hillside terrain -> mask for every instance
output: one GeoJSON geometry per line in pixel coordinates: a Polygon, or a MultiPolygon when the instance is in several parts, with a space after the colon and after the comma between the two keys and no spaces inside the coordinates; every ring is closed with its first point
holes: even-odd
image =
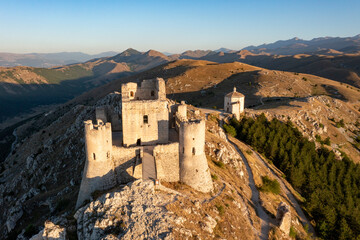
{"type": "Polygon", "coordinates": [[[222,63],[241,62],[260,67],[277,70],[312,74],[352,85],[356,87],[360,86],[359,68],[360,56],[359,51],[360,41],[359,35],[353,37],[343,38],[335,38],[329,37],[312,39],[308,41],[297,38],[258,46],[251,46],[239,51],[222,48],[215,50],[191,50],[178,54],[168,55],[152,50],[143,53],[131,48],[121,53],[111,57],[102,57],[106,55],[114,55],[116,52],[109,52],[96,55],[89,55],[78,53],[30,54],[26,54],[25,58],[38,59],[50,59],[59,62],[55,65],[85,61],[93,57],[94,59],[81,63],[57,67],[50,64],[40,65],[52,68],[34,68],[28,66],[40,66],[25,61],[21,63],[22,55],[10,54],[0,54],[0,67],[2,58],[4,66],[29,65],[26,67],[0,68],[0,99],[3,103],[0,109],[0,129],[37,114],[52,109],[52,104],[62,103],[94,87],[102,85],[115,79],[152,68],[165,63],[180,59],[204,60],[222,63]],[[76,61],[68,61],[69,58],[76,58],[76,61]]]}
{"type": "MultiPolygon", "coordinates": [[[[171,60],[163,54],[152,50],[144,53],[132,49],[128,49],[120,54],[110,57],[94,59],[84,63],[50,68],[16,67],[8,68],[4,67],[0,67],[0,99],[2,103],[0,107],[0,123],[8,118],[17,116],[17,120],[21,120],[20,115],[25,113],[27,118],[30,110],[41,105],[57,104],[65,102],[80,94],[93,88],[102,85],[115,79],[148,69],[171,60]]],[[[8,122],[14,123],[14,119],[10,119],[8,122]]],[[[51,106],[45,110],[52,110],[51,106]]]]}
{"type": "Polygon", "coordinates": [[[78,192],[85,160],[84,149],[83,120],[93,118],[96,107],[109,104],[113,106],[119,105],[119,95],[115,93],[98,99],[95,104],[77,105],[69,103],[46,116],[42,116],[18,128],[17,132],[19,138],[13,152],[2,165],[0,178],[1,210],[1,235],[12,239],[19,235],[26,239],[38,233],[46,220],[44,232],[65,232],[72,240],[76,235],[81,239],[115,238],[119,236],[126,238],[164,238],[173,239],[210,238],[267,239],[269,235],[289,237],[279,230],[276,218],[277,207],[282,201],[290,207],[292,232],[302,240],[312,232],[304,225],[307,221],[293,205],[298,202],[284,189],[276,193],[259,191],[257,187],[263,185],[261,177],[267,176],[272,179],[278,177],[265,166],[255,162],[241,152],[247,150],[247,146],[234,147],[218,124],[218,120],[212,116],[208,116],[206,136],[206,152],[215,188],[214,192],[207,194],[200,193],[180,183],[165,183],[155,190],[153,183],[139,181],[113,189],[110,193],[93,197],[93,201],[74,212],[74,205],[78,192]],[[28,125],[38,129],[30,136],[28,125]],[[143,212],[144,205],[148,211],[143,212]]]}
{"type": "MultiPolygon", "coordinates": [[[[290,206],[292,217],[292,232],[299,238],[306,238],[313,230],[305,223],[314,220],[300,212],[298,206],[303,200],[282,177],[281,172],[260,159],[253,157],[257,154],[247,144],[228,139],[219,125],[222,117],[216,115],[223,107],[223,97],[235,87],[245,95],[246,116],[255,118],[263,113],[270,119],[276,118],[282,121],[290,121],[308,139],[316,142],[317,147],[322,146],[334,152],[340,160],[344,152],[353,162],[359,162],[360,90],[353,86],[313,75],[264,69],[239,62],[227,63],[193,60],[181,60],[169,62],[156,52],[138,53],[131,50],[111,61],[117,62],[137,61],[138,65],[132,65],[132,69],[147,69],[141,59],[156,57],[161,65],[134,75],[121,78],[91,90],[48,112],[37,116],[14,129],[15,140],[6,159],[0,164],[0,208],[1,236],[12,238],[20,234],[28,237],[36,234],[47,220],[65,229],[69,236],[77,235],[86,239],[90,236],[111,237],[121,236],[138,237],[169,236],[175,238],[216,238],[265,239],[269,236],[286,239],[277,226],[275,218],[277,206],[283,201],[290,206]],[[74,213],[74,208],[85,161],[83,121],[93,118],[96,107],[105,105],[120,106],[119,93],[123,82],[138,81],[162,76],[166,82],[167,97],[175,101],[184,100],[205,112],[214,111],[215,115],[208,115],[206,138],[206,152],[216,190],[209,195],[196,192],[183,185],[163,183],[164,188],[153,192],[151,184],[138,182],[127,186],[121,186],[112,193],[93,197],[93,201],[74,213]],[[279,194],[259,191],[266,176],[282,183],[279,194]],[[161,212],[157,215],[143,215],[141,211],[133,211],[144,205],[161,212]],[[151,231],[143,232],[144,225],[135,225],[135,219],[143,219],[151,231]],[[124,208],[124,199],[131,199],[132,211],[124,208]],[[161,215],[166,221],[164,225],[156,225],[161,215]],[[139,198],[143,190],[149,199],[139,198]],[[108,213],[113,210],[120,214],[113,217],[108,213]]],[[[103,59],[87,62],[88,66],[100,64],[103,59]]]]}
{"type": "Polygon", "coordinates": [[[124,78],[120,81],[115,81],[86,93],[73,101],[92,101],[104,96],[115,89],[120,89],[122,82],[161,77],[167,80],[166,87],[168,98],[179,101],[185,100],[189,103],[199,107],[222,109],[224,94],[230,92],[234,86],[246,96],[245,107],[253,109],[255,116],[263,112],[270,116],[275,116],[284,120],[290,118],[310,139],[325,138],[329,137],[333,148],[346,152],[356,162],[360,161],[359,147],[356,139],[358,134],[360,102],[360,89],[349,85],[313,75],[270,70],[253,66],[238,62],[220,64],[206,61],[184,60],[179,60],[149,70],[133,77],[124,78]],[[339,126],[340,121],[344,122],[344,125],[339,126]]]}
{"type": "Polygon", "coordinates": [[[271,55],[267,53],[256,54],[246,50],[242,50],[234,53],[221,53],[202,57],[201,59],[222,63],[238,61],[257,66],[275,70],[289,71],[303,73],[307,73],[327,78],[352,85],[358,87],[360,86],[360,68],[359,70],[360,57],[360,53],[348,54],[341,53],[335,54],[321,53],[309,54],[287,55],[271,55]]]}

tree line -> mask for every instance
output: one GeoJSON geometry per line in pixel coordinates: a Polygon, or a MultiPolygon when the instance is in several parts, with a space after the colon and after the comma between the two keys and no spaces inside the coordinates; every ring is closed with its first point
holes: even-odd
{"type": "Polygon", "coordinates": [[[275,119],[268,121],[264,114],[254,119],[245,117],[239,122],[235,118],[230,121],[230,124],[224,124],[224,127],[227,132],[250,145],[257,151],[261,153],[285,174],[286,178],[299,193],[306,199],[302,206],[316,222],[315,228],[318,235],[324,239],[360,239],[360,165],[353,163],[344,153],[341,160],[337,159],[335,153],[322,146],[323,147],[317,149],[314,142],[310,141],[301,134],[293,125],[290,121],[285,123],[275,119]]]}

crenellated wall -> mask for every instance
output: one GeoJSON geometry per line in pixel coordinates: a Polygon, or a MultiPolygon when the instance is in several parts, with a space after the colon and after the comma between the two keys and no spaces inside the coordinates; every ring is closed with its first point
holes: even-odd
{"type": "Polygon", "coordinates": [[[140,87],[134,83],[122,84],[122,119],[123,141],[123,145],[126,147],[140,145],[153,145],[159,143],[168,143],[169,115],[170,110],[166,99],[165,84],[164,80],[160,78],[149,80],[143,80],[140,87]]]}
{"type": "Polygon", "coordinates": [[[123,102],[127,101],[146,100],[166,100],[166,96],[165,81],[161,78],[155,78],[157,79],[143,80],[140,85],[139,87],[137,83],[135,83],[131,82],[123,84],[122,85],[121,90],[122,96],[122,100],[123,102]]]}

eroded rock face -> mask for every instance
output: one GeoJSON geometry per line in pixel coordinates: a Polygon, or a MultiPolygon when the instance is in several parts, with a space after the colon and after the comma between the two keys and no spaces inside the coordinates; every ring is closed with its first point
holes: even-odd
{"type": "Polygon", "coordinates": [[[45,224],[45,228],[36,235],[31,238],[30,240],[66,240],[67,238],[66,229],[58,225],[57,225],[50,221],[46,221],[45,224]]]}
{"type": "Polygon", "coordinates": [[[138,180],[127,185],[120,191],[105,194],[96,200],[79,209],[74,216],[77,220],[78,239],[117,239],[121,238],[126,239],[173,239],[171,231],[175,218],[166,210],[165,205],[173,199],[174,195],[168,194],[155,193],[154,184],[152,181],[146,181],[138,180]]]}
{"type": "Polygon", "coordinates": [[[278,207],[277,212],[276,218],[279,224],[279,229],[283,232],[288,236],[290,231],[291,223],[291,214],[289,205],[284,202],[281,202],[278,207]]]}

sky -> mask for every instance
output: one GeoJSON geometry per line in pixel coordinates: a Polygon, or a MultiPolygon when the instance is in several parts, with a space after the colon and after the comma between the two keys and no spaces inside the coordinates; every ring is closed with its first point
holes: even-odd
{"type": "Polygon", "coordinates": [[[360,0],[352,0],[236,0],[232,1],[228,0],[180,0],[150,0],[146,1],[138,0],[83,0],[0,0],[0,52],[25,53],[37,52],[41,53],[54,52],[82,52],[93,54],[108,51],[115,51],[120,52],[131,47],[143,52],[152,49],[164,52],[180,53],[186,50],[205,49],[213,50],[223,47],[238,50],[250,45],[257,45],[297,37],[308,40],[313,38],[329,36],[338,37],[347,37],[356,35],[360,33],[360,0]]]}

